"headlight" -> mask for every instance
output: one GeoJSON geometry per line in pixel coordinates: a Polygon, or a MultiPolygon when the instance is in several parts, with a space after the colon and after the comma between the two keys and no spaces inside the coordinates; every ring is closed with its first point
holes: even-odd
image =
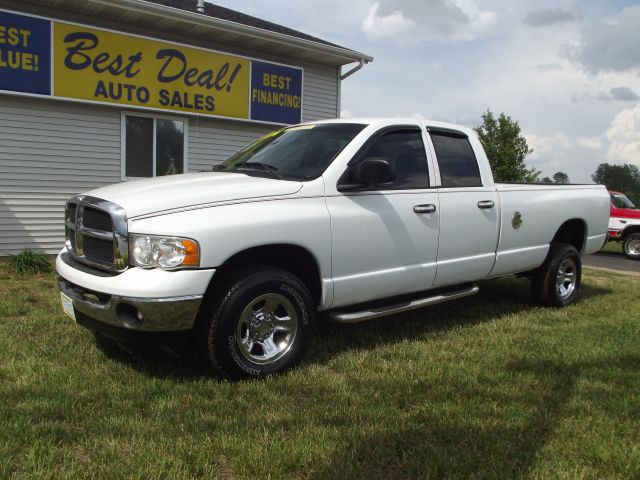
{"type": "Polygon", "coordinates": [[[129,243],[131,251],[130,256],[134,265],[148,268],[159,267],[166,269],[172,269],[184,267],[198,267],[200,262],[199,253],[199,244],[194,240],[176,237],[170,237],[147,235],[131,234],[129,243]]]}

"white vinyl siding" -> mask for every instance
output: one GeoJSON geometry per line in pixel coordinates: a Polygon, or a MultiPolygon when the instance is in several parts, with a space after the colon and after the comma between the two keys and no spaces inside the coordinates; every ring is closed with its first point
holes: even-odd
{"type": "Polygon", "coordinates": [[[54,101],[45,101],[0,95],[0,255],[18,252],[26,248],[54,253],[60,250],[64,242],[64,206],[66,199],[75,194],[112,183],[120,181],[120,110],[54,101]]]}
{"type": "Polygon", "coordinates": [[[191,119],[189,123],[189,171],[193,172],[203,170],[210,170],[213,165],[222,162],[247,144],[279,127],[270,125],[269,126],[207,119],[200,117],[196,119],[191,119]]]}
{"type": "Polygon", "coordinates": [[[315,66],[304,65],[303,90],[303,121],[308,121],[335,118],[339,116],[338,111],[338,72],[337,67],[315,66]]]}

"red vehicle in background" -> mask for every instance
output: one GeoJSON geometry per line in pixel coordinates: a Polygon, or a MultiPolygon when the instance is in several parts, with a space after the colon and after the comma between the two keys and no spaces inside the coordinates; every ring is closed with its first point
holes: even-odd
{"type": "Polygon", "coordinates": [[[609,191],[611,198],[611,202],[608,241],[616,241],[623,244],[623,250],[626,256],[631,259],[640,260],[640,211],[623,193],[615,191],[609,191]]]}

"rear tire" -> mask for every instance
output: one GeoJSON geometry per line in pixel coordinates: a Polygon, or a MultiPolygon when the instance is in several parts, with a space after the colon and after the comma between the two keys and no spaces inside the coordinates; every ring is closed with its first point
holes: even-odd
{"type": "Polygon", "coordinates": [[[623,243],[623,250],[627,258],[634,260],[640,260],[640,233],[633,233],[626,237],[623,243]]]}
{"type": "Polygon", "coordinates": [[[315,307],[309,290],[301,280],[290,272],[270,266],[250,266],[237,269],[218,289],[206,298],[199,319],[197,334],[199,348],[210,367],[221,377],[230,379],[259,378],[267,375],[280,373],[298,364],[302,359],[312,336],[315,319],[315,307]]]}
{"type": "Polygon", "coordinates": [[[533,295],[536,302],[544,306],[557,308],[567,306],[575,302],[578,296],[581,283],[581,260],[578,252],[573,245],[562,243],[552,243],[546,259],[542,266],[534,272],[531,283],[533,295]]]}

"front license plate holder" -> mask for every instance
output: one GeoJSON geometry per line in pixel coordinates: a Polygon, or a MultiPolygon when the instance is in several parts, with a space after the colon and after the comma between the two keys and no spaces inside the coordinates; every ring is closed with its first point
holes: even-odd
{"type": "Polygon", "coordinates": [[[66,293],[61,292],[61,301],[63,310],[65,314],[75,321],[76,321],[75,312],[72,298],[65,294],[66,293]]]}

